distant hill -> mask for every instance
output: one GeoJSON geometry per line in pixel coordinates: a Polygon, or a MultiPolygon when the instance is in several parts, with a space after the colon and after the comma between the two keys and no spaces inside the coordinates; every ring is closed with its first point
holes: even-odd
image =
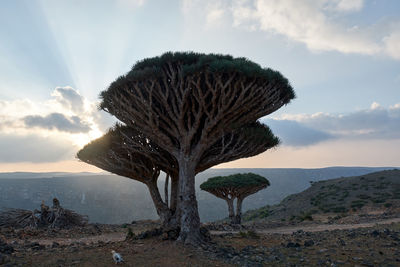
{"type": "Polygon", "coordinates": [[[400,170],[391,170],[376,172],[365,175],[343,178],[332,179],[323,181],[313,182],[311,187],[300,193],[289,195],[277,205],[271,206],[265,206],[259,209],[247,211],[243,216],[245,221],[258,220],[262,219],[267,220],[277,220],[312,219],[312,215],[324,213],[340,213],[355,212],[367,207],[369,210],[396,207],[400,207],[400,170]]]}
{"type": "MultiPolygon", "coordinates": [[[[90,222],[109,223],[123,223],[143,219],[155,219],[157,216],[146,187],[141,183],[119,176],[103,173],[99,174],[85,173],[0,173],[0,208],[8,207],[28,209],[39,208],[42,199],[49,205],[54,197],[58,198],[63,206],[89,216],[90,222]]],[[[271,182],[271,186],[245,199],[243,206],[244,211],[278,203],[288,195],[300,192],[310,187],[310,181],[317,181],[340,177],[362,175],[372,172],[394,168],[388,167],[384,168],[354,167],[329,167],[331,168],[312,169],[210,169],[197,175],[196,179],[197,195],[201,220],[205,222],[221,219],[227,217],[227,210],[226,203],[207,192],[199,190],[199,185],[210,177],[221,175],[227,175],[235,173],[253,172],[265,177],[271,182]]],[[[159,185],[163,189],[163,179],[160,179],[159,185]]]]}

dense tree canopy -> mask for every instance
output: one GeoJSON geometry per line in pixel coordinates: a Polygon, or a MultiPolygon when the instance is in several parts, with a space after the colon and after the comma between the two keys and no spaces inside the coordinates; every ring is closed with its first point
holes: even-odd
{"type": "Polygon", "coordinates": [[[227,201],[231,223],[237,224],[241,224],[241,208],[244,198],[259,191],[260,190],[265,188],[270,185],[269,181],[265,178],[259,175],[252,173],[248,173],[244,174],[237,174],[226,176],[219,176],[210,178],[205,182],[200,185],[201,189],[211,193],[214,195],[227,201]],[[237,198],[237,203],[236,216],[234,212],[233,202],[237,198]]]}
{"type": "Polygon", "coordinates": [[[112,83],[108,89],[101,94],[102,101],[101,108],[109,112],[128,125],[139,129],[150,139],[166,149],[176,156],[183,150],[188,153],[198,145],[202,147],[202,141],[215,141],[226,133],[247,123],[273,112],[294,98],[294,92],[287,79],[277,71],[262,68],[257,64],[243,58],[234,58],[230,56],[218,55],[208,55],[196,53],[166,53],[161,56],[143,60],[134,65],[132,70],[112,83]]]}

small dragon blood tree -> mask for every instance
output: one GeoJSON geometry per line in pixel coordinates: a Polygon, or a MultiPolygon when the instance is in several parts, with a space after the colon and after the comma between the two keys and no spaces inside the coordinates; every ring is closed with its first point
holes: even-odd
{"type": "Polygon", "coordinates": [[[200,185],[201,189],[210,193],[218,197],[223,199],[227,201],[229,212],[229,217],[232,224],[241,224],[241,215],[242,203],[244,199],[248,196],[257,192],[265,188],[270,185],[269,181],[265,178],[259,175],[252,173],[247,173],[245,174],[237,174],[226,176],[219,176],[207,179],[207,181],[200,185]],[[237,199],[236,216],[234,210],[234,203],[235,198],[237,199]]]}

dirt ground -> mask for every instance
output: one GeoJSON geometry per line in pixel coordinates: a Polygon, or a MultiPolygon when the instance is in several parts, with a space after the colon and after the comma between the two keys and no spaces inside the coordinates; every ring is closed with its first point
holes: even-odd
{"type": "Polygon", "coordinates": [[[77,229],[60,233],[50,233],[46,232],[34,233],[28,231],[22,232],[3,229],[0,233],[1,237],[14,247],[15,251],[12,255],[6,255],[5,266],[116,266],[111,257],[111,249],[119,252],[125,260],[124,266],[260,266],[400,266],[400,218],[362,224],[342,225],[338,227],[334,225],[324,225],[285,227],[261,230],[255,233],[251,230],[234,233],[225,232],[212,235],[214,249],[209,251],[199,248],[185,247],[178,243],[157,237],[147,239],[124,241],[129,228],[134,232],[139,232],[154,226],[153,224],[142,224],[108,227],[104,227],[96,232],[90,226],[86,229],[77,229]]]}

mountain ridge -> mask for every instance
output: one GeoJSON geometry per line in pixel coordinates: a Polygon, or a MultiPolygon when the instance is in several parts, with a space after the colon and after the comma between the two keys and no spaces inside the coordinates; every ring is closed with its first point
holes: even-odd
{"type": "MultiPolygon", "coordinates": [[[[82,175],[76,174],[64,176],[57,176],[52,179],[46,178],[32,178],[19,179],[10,177],[6,178],[0,174],[0,198],[0,207],[19,208],[34,210],[43,201],[49,205],[53,198],[57,197],[65,208],[77,211],[78,213],[88,215],[91,222],[106,223],[125,223],[134,220],[157,219],[156,213],[146,186],[141,183],[119,176],[102,173],[98,174],[82,175]]],[[[214,176],[227,175],[240,172],[253,172],[265,177],[271,182],[271,186],[245,199],[243,206],[243,211],[254,209],[267,205],[277,204],[285,197],[291,194],[300,192],[309,187],[311,182],[344,176],[362,175],[367,173],[393,167],[328,167],[321,169],[280,168],[236,169],[210,169],[196,176],[197,197],[199,204],[199,213],[203,222],[219,220],[227,217],[227,208],[225,202],[208,193],[199,189],[199,185],[210,177],[214,176]]],[[[159,182],[159,187],[163,189],[164,181],[163,175],[159,182]]],[[[51,177],[52,172],[46,174],[51,177]]]]}

